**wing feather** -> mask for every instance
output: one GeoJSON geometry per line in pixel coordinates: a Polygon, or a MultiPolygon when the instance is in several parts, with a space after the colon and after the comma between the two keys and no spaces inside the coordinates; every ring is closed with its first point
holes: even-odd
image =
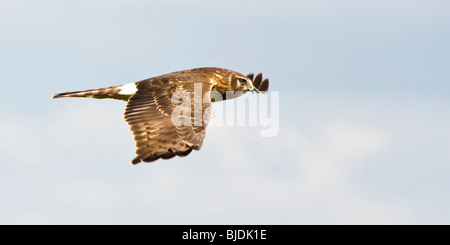
{"type": "Polygon", "coordinates": [[[130,126],[137,148],[137,157],[132,161],[133,165],[142,161],[149,162],[154,161],[160,158],[167,159],[177,156],[186,156],[194,149],[198,151],[201,147],[206,134],[206,128],[211,115],[211,109],[209,100],[194,107],[194,102],[204,98],[205,94],[209,94],[213,85],[211,81],[206,75],[200,76],[189,76],[189,74],[184,74],[181,76],[174,74],[167,75],[146,80],[137,83],[137,91],[129,100],[125,112],[125,119],[130,126]],[[182,91],[189,95],[191,100],[191,114],[182,116],[189,116],[190,125],[183,125],[175,126],[172,122],[172,111],[180,104],[176,103],[172,103],[172,96],[177,91],[182,91]],[[202,89],[201,94],[195,94],[194,87],[194,83],[200,83],[202,89]],[[201,125],[195,124],[196,120],[196,114],[204,115],[201,119],[201,125]]]}

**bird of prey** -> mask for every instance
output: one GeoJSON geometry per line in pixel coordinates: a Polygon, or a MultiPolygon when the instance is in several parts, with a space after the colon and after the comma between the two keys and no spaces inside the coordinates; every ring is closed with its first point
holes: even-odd
{"type": "Polygon", "coordinates": [[[127,101],[125,113],[125,119],[133,133],[137,149],[136,156],[132,161],[132,165],[143,161],[150,162],[160,159],[167,159],[177,156],[186,156],[193,150],[199,150],[205,137],[207,124],[211,116],[211,102],[219,101],[237,97],[249,91],[262,92],[267,92],[269,83],[267,78],[263,80],[261,72],[256,75],[250,74],[245,76],[240,73],[227,69],[211,67],[206,67],[174,72],[167,74],[124,85],[80,91],[60,93],[51,98],[78,97],[86,97],[98,99],[110,98],[127,101]]]}

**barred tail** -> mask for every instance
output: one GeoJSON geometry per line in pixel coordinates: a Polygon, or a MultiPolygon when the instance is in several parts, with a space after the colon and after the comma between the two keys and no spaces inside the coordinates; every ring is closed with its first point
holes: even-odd
{"type": "Polygon", "coordinates": [[[99,99],[109,98],[114,99],[124,100],[126,101],[137,91],[133,90],[133,85],[135,89],[135,83],[128,84],[119,86],[115,86],[104,88],[87,90],[81,91],[67,92],[55,94],[51,99],[61,98],[74,97],[85,97],[99,99]]]}

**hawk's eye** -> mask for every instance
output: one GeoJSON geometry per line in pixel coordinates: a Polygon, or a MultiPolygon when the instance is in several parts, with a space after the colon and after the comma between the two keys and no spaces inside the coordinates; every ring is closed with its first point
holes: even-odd
{"type": "Polygon", "coordinates": [[[246,84],[246,80],[243,78],[238,78],[238,79],[241,84],[241,85],[246,84]]]}

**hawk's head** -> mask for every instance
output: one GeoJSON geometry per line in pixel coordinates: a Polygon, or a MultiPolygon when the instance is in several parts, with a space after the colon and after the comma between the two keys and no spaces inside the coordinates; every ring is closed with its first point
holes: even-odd
{"type": "Polygon", "coordinates": [[[216,85],[212,89],[212,91],[216,91],[220,93],[223,100],[235,98],[240,96],[249,91],[260,93],[260,92],[265,93],[268,89],[268,79],[262,80],[262,75],[260,72],[255,78],[253,74],[250,74],[246,76],[240,73],[234,71],[228,70],[221,70],[220,73],[215,73],[216,80],[216,85]]]}
{"type": "Polygon", "coordinates": [[[242,75],[243,74],[235,73],[237,74],[232,74],[232,75],[228,77],[228,81],[229,85],[233,92],[234,91],[241,91],[244,93],[250,91],[254,91],[254,87],[251,79],[247,77],[242,75]]]}

